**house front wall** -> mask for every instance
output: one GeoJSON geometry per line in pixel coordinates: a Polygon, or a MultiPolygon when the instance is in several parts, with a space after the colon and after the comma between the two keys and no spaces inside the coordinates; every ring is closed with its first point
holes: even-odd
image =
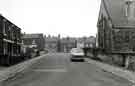
{"type": "Polygon", "coordinates": [[[26,47],[27,46],[39,49],[39,50],[43,50],[44,48],[44,39],[40,38],[23,38],[23,43],[26,47]]]}

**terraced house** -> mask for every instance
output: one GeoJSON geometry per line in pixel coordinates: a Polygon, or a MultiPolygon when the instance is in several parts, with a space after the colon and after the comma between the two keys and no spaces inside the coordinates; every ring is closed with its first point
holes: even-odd
{"type": "Polygon", "coordinates": [[[22,43],[21,38],[21,29],[14,24],[4,17],[5,16],[0,15],[0,64],[4,64],[8,65],[12,63],[14,63],[15,59],[17,59],[18,56],[18,59],[21,53],[20,49],[21,47],[21,41],[22,43]]]}

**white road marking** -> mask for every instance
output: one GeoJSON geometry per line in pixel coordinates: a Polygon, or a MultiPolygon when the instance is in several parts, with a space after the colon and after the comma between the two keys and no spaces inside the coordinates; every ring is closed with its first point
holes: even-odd
{"type": "Polygon", "coordinates": [[[32,71],[39,72],[66,72],[68,71],[64,68],[65,69],[36,69],[32,71]]]}
{"type": "Polygon", "coordinates": [[[58,68],[56,69],[60,68],[61,69],[65,67],[65,66],[60,65],[57,65],[53,66],[44,66],[44,68],[56,68],[54,69],[58,68]]]}

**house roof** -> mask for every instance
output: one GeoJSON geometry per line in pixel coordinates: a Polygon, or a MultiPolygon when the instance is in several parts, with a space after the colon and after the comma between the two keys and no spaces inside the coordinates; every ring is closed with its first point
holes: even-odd
{"type": "Polygon", "coordinates": [[[7,18],[5,17],[1,14],[0,15],[0,19],[3,19],[8,22],[8,24],[12,25],[12,27],[16,27],[13,29],[17,29],[21,30],[21,28],[20,28],[12,22],[7,18]]]}
{"type": "Polygon", "coordinates": [[[109,15],[112,21],[112,24],[116,27],[134,27],[135,25],[135,19],[131,19],[129,20],[125,15],[125,4],[127,0],[102,0],[102,2],[104,6],[105,9],[109,15]]]}

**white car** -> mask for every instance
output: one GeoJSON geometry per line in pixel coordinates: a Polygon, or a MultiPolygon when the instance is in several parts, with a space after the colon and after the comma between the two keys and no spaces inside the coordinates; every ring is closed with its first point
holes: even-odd
{"type": "Polygon", "coordinates": [[[73,61],[84,61],[84,54],[83,49],[79,48],[72,48],[70,52],[71,56],[70,60],[73,61]]]}

